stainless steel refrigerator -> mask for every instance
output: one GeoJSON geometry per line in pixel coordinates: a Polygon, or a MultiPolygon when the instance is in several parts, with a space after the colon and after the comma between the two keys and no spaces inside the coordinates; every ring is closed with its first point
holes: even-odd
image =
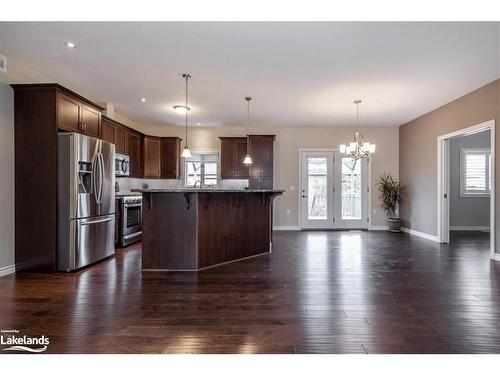
{"type": "Polygon", "coordinates": [[[115,175],[114,170],[115,148],[113,144],[91,137],[75,133],[59,133],[58,139],[58,235],[57,263],[58,271],[68,272],[78,269],[114,254],[115,222],[115,175]]]}

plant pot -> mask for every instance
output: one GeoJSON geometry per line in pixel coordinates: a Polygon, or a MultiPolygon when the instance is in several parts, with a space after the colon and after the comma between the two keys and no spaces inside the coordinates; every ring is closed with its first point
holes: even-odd
{"type": "Polygon", "coordinates": [[[399,233],[397,232],[401,232],[402,220],[403,219],[397,218],[388,218],[389,230],[389,231],[399,233]]]}

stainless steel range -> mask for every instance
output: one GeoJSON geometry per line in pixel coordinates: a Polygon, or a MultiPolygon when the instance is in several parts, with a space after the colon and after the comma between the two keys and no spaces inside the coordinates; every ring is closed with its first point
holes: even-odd
{"type": "Polygon", "coordinates": [[[125,196],[121,197],[120,206],[122,218],[120,228],[120,239],[119,237],[120,246],[124,247],[141,240],[142,236],[142,196],[125,196]]]}

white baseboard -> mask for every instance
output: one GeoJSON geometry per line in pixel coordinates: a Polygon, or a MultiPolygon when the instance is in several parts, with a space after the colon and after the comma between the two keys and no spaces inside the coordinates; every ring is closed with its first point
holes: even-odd
{"type": "Polygon", "coordinates": [[[488,231],[490,230],[490,226],[450,226],[450,230],[453,231],[488,231]]]}
{"type": "Polygon", "coordinates": [[[274,226],[273,229],[275,231],[300,231],[300,227],[298,226],[274,226]]]}
{"type": "Polygon", "coordinates": [[[15,264],[3,267],[0,268],[0,277],[8,275],[12,273],[15,273],[15,264]]]}
{"type": "Polygon", "coordinates": [[[385,231],[389,230],[389,226],[371,226],[367,229],[369,230],[374,231],[385,231]]]}
{"type": "Polygon", "coordinates": [[[401,230],[406,233],[423,238],[436,242],[438,242],[438,240],[437,236],[432,235],[422,232],[407,228],[403,227],[402,226],[401,230]]]}

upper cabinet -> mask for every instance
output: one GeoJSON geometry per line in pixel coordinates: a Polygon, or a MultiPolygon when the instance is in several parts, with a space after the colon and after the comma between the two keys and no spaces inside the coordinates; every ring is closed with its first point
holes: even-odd
{"type": "Polygon", "coordinates": [[[115,152],[121,154],[128,155],[128,150],[127,146],[128,142],[128,136],[127,138],[128,131],[126,127],[120,123],[104,115],[103,114],[101,121],[101,134],[100,138],[105,141],[115,144],[115,152]]]}
{"type": "Polygon", "coordinates": [[[181,169],[181,145],[182,139],[177,137],[162,137],[161,140],[161,178],[166,179],[180,179],[181,169]]]}
{"type": "Polygon", "coordinates": [[[252,159],[252,164],[249,168],[249,187],[253,189],[269,189],[273,188],[273,154],[275,135],[249,135],[249,153],[252,159]]]}
{"type": "Polygon", "coordinates": [[[127,141],[128,139],[126,130],[118,126],[117,125],[114,129],[114,135],[115,151],[118,153],[125,154],[123,155],[128,155],[128,150],[127,141]]]}
{"type": "Polygon", "coordinates": [[[246,179],[249,175],[249,168],[242,163],[247,153],[247,137],[218,137],[221,141],[221,156],[220,160],[221,166],[221,179],[246,179]]]}
{"type": "Polygon", "coordinates": [[[144,173],[144,177],[151,178],[161,178],[161,139],[158,137],[145,136],[143,146],[144,173]]]}
{"type": "Polygon", "coordinates": [[[56,94],[57,122],[57,127],[62,130],[74,132],[79,132],[94,137],[101,137],[101,112],[103,108],[91,102],[88,102],[78,95],[67,91],[59,89],[56,94]]]}
{"type": "Polygon", "coordinates": [[[113,123],[109,121],[103,116],[101,120],[101,137],[100,137],[103,141],[111,143],[115,143],[114,136],[115,132],[115,128],[113,123]]]}
{"type": "Polygon", "coordinates": [[[130,171],[130,177],[134,177],[139,178],[143,177],[142,162],[142,137],[139,133],[131,132],[127,132],[127,141],[130,171]]]}

